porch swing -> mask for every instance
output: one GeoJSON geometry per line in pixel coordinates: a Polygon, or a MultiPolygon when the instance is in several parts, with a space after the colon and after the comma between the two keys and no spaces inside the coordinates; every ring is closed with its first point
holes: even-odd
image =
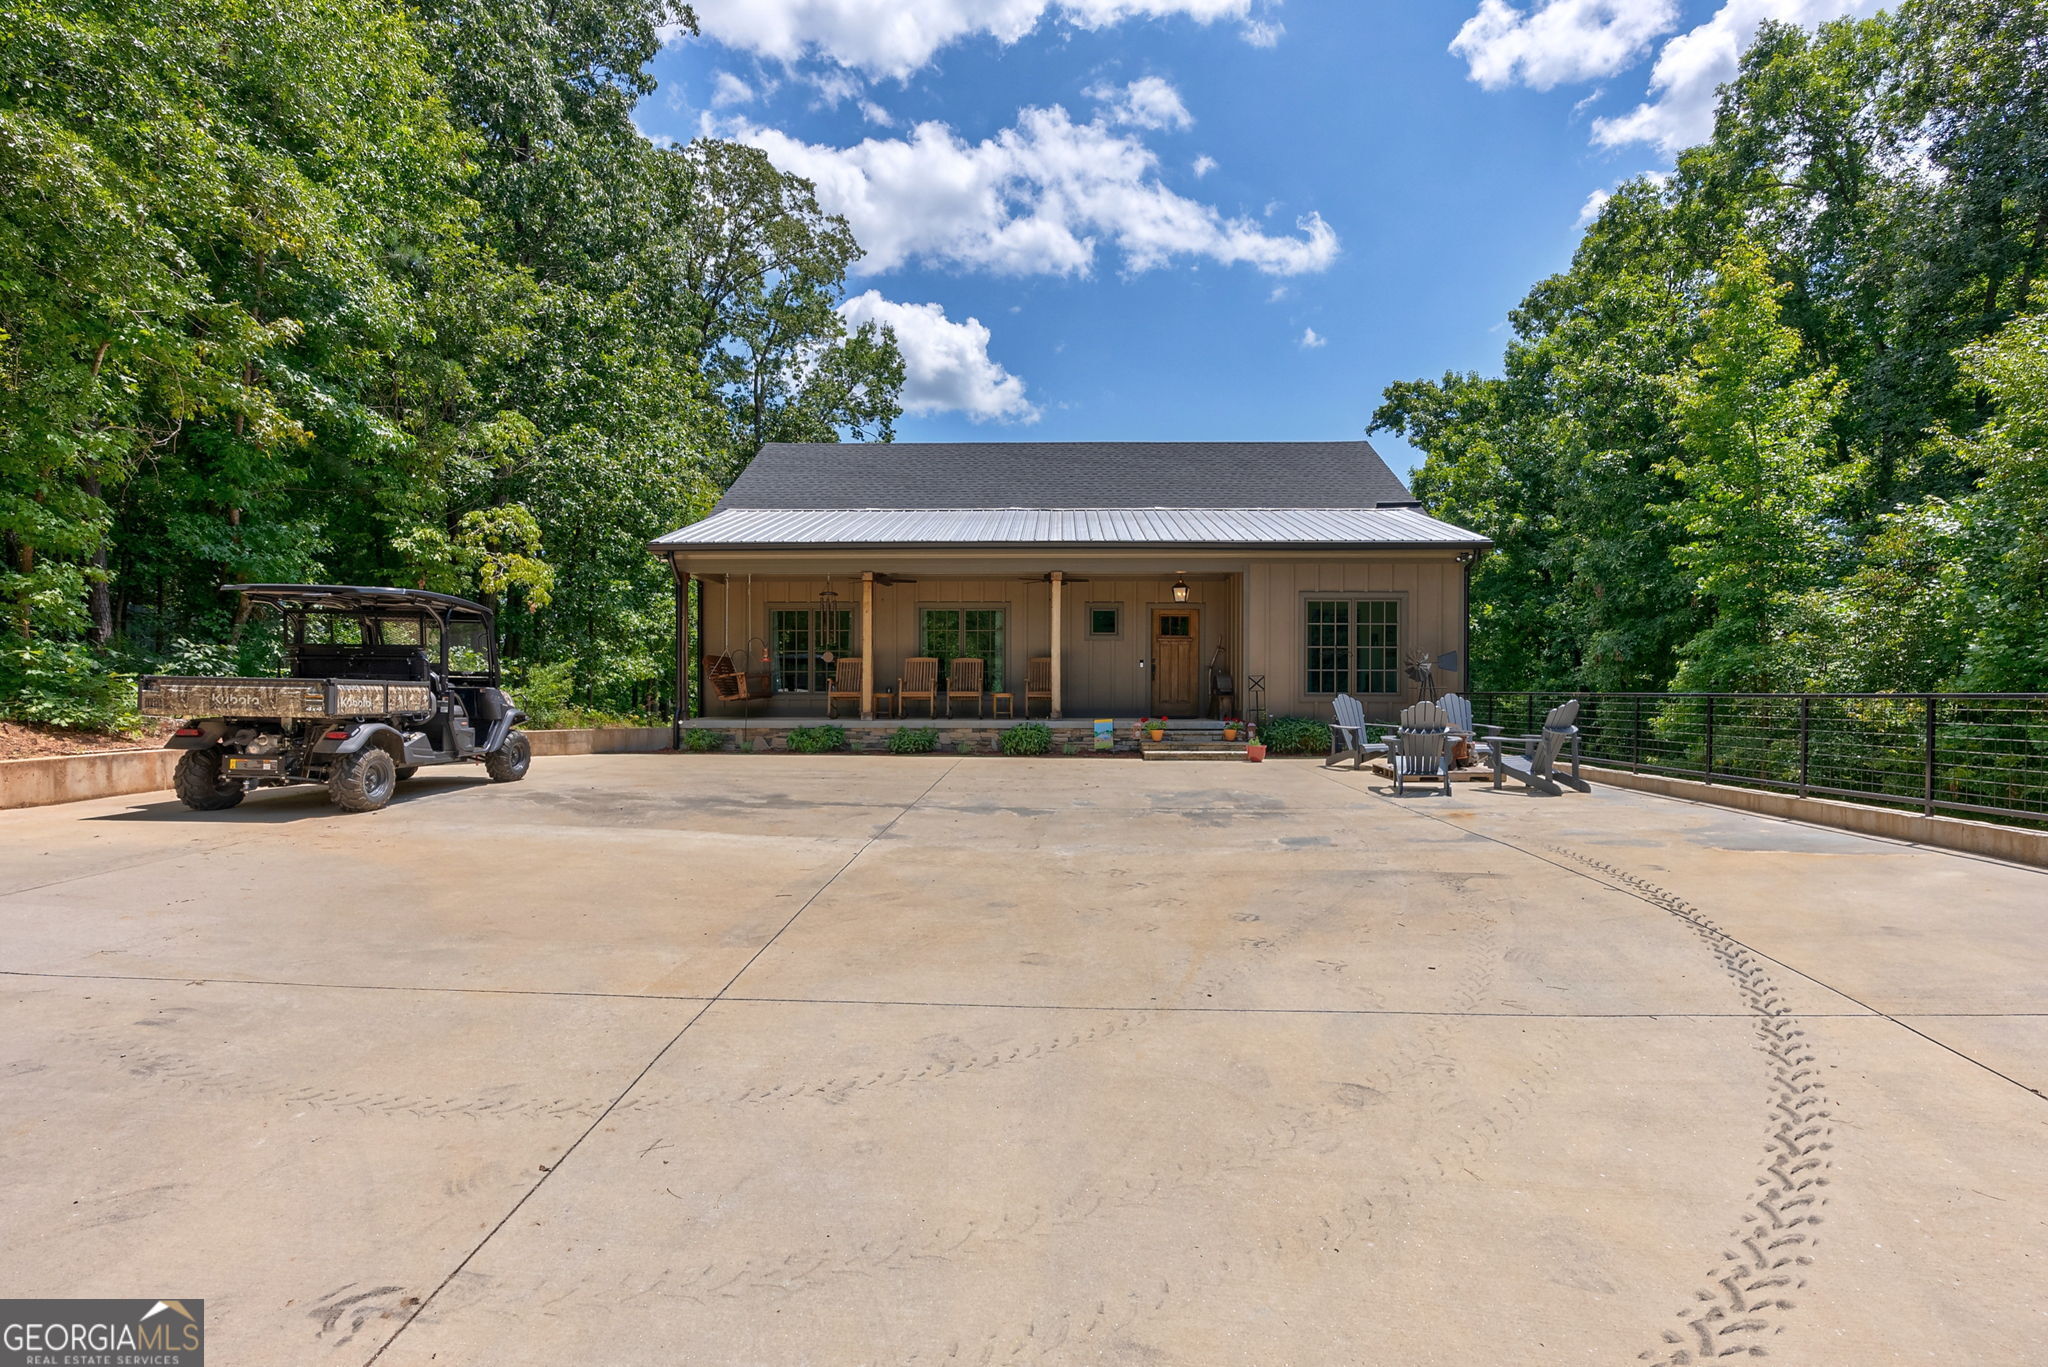
{"type": "MultiPolygon", "coordinates": [[[[724,608],[721,632],[723,652],[708,659],[704,671],[718,700],[741,703],[743,710],[753,701],[771,698],[775,690],[770,646],[762,637],[750,636],[739,653],[732,652],[729,643],[731,619],[730,606],[730,574],[724,577],[724,608]]],[[[748,624],[752,622],[752,574],[747,577],[746,603],[748,624]]]]}

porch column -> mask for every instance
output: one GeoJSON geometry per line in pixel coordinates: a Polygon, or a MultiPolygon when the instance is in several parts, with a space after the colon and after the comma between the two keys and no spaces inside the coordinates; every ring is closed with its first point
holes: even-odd
{"type": "Polygon", "coordinates": [[[1063,572],[1053,571],[1050,575],[1051,641],[1051,697],[1049,714],[1052,719],[1062,717],[1063,690],[1063,667],[1061,643],[1062,621],[1063,572]]]}
{"type": "Polygon", "coordinates": [[[860,716],[864,720],[872,720],[874,715],[874,681],[876,665],[873,654],[873,631],[872,627],[874,584],[873,571],[864,571],[862,577],[861,632],[862,675],[860,716]]]}
{"type": "Polygon", "coordinates": [[[671,557],[671,568],[675,583],[675,692],[672,716],[672,748],[680,750],[683,721],[690,715],[689,696],[689,661],[691,654],[690,590],[694,577],[683,574],[675,558],[671,557]]]}

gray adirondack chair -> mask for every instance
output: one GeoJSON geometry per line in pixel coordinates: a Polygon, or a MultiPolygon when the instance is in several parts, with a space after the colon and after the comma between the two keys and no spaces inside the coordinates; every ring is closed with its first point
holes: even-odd
{"type": "Polygon", "coordinates": [[[1549,711],[1540,734],[1533,736],[1493,736],[1484,742],[1493,774],[1493,788],[1500,789],[1504,777],[1513,777],[1531,790],[1558,796],[1560,782],[1586,792],[1591,789],[1578,775],[1576,718],[1580,704],[1575,698],[1549,711]],[[1558,756],[1568,747],[1572,750],[1570,776],[1556,772],[1558,756]],[[1509,753],[1517,747],[1522,753],[1509,753]]]}
{"type": "Polygon", "coordinates": [[[1448,715],[1438,703],[1422,700],[1401,711],[1398,728],[1388,735],[1396,796],[1404,795],[1407,779],[1427,776],[1435,778],[1446,796],[1451,794],[1450,761],[1453,736],[1448,715]]]}
{"type": "Polygon", "coordinates": [[[1441,695],[1438,702],[1448,717],[1451,731],[1469,740],[1475,736],[1472,704],[1469,700],[1455,693],[1441,695]]]}
{"type": "Polygon", "coordinates": [[[1330,726],[1330,752],[1324,767],[1329,767],[1346,753],[1353,755],[1353,769],[1361,766],[1367,757],[1388,754],[1388,746],[1370,742],[1362,704],[1349,694],[1339,694],[1332,701],[1334,720],[1330,726]]]}

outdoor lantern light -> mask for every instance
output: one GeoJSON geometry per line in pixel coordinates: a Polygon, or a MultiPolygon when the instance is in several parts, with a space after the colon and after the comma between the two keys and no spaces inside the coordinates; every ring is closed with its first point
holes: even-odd
{"type": "Polygon", "coordinates": [[[1172,587],[1173,600],[1177,603],[1183,603],[1189,600],[1189,587],[1183,578],[1178,578],[1172,587]]]}

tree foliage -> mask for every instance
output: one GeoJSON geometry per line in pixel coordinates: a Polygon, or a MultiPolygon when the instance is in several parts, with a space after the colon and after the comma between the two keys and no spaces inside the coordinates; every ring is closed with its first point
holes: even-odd
{"type": "Polygon", "coordinates": [[[0,715],[104,714],[122,690],[88,683],[239,632],[221,583],[296,580],[411,584],[479,595],[501,606],[511,657],[574,678],[583,702],[615,709],[657,703],[668,676],[669,583],[644,543],[703,512],[764,439],[890,435],[902,362],[887,331],[849,331],[835,310],[858,249],[843,221],[820,212],[809,184],[776,171],[757,151],[711,141],[656,147],[630,121],[663,34],[693,29],[691,13],[654,0],[281,0],[32,0],[0,17],[0,419],[0,715]]]}
{"type": "Polygon", "coordinates": [[[2048,0],[1910,0],[1894,12],[1807,29],[1766,23],[1721,97],[1713,139],[1681,155],[1674,175],[1621,186],[1589,227],[1568,270],[1538,284],[1511,317],[1514,332],[1500,377],[1461,374],[1391,386],[1373,420],[1426,452],[1415,487],[1443,515],[1487,533],[1497,545],[1475,570],[1474,667],[1489,688],[2048,688],[2048,604],[2043,604],[2038,461],[2043,267],[2048,261],[2048,0]]]}

